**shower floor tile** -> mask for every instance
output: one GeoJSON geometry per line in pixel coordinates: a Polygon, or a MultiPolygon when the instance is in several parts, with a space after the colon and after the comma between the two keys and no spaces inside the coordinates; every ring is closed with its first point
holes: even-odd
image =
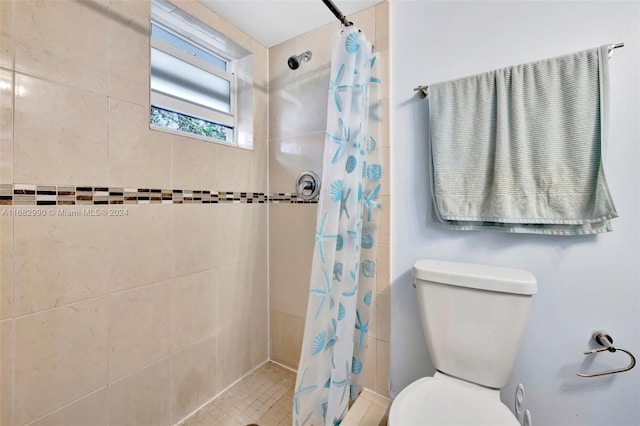
{"type": "Polygon", "coordinates": [[[295,373],[270,362],[268,362],[245,377],[180,425],[181,426],[242,426],[254,424],[261,426],[278,426],[283,425],[290,426],[292,422],[292,405],[295,382],[295,373]]]}

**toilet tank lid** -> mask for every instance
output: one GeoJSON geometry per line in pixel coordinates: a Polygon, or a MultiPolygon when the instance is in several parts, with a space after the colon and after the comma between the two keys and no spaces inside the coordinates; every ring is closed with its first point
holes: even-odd
{"type": "Polygon", "coordinates": [[[516,269],[467,263],[421,259],[415,263],[413,269],[413,275],[415,279],[457,286],[480,289],[491,291],[516,294],[531,295],[537,293],[537,282],[535,276],[527,271],[516,269]]]}

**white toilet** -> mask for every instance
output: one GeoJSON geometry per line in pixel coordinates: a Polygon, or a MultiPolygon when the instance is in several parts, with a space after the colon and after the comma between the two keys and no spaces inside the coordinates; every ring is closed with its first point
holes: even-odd
{"type": "Polygon", "coordinates": [[[531,297],[537,292],[537,281],[531,273],[521,270],[462,263],[427,260],[419,260],[414,264],[413,273],[423,328],[431,359],[437,371],[433,377],[422,378],[409,385],[396,397],[391,406],[388,421],[389,426],[435,425],[444,426],[519,425],[517,419],[500,400],[500,389],[505,386],[514,367],[529,313],[531,297]]]}

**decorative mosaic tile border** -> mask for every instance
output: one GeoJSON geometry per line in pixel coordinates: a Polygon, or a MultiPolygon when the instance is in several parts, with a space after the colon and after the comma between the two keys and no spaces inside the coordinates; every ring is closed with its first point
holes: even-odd
{"type": "Polygon", "coordinates": [[[295,203],[316,204],[318,200],[308,201],[299,199],[296,194],[288,193],[278,193],[268,194],[256,192],[235,192],[200,190],[103,187],[79,186],[63,186],[20,184],[0,184],[0,205],[106,205],[129,204],[208,204],[231,203],[250,203],[254,204],[273,203],[295,203]]]}

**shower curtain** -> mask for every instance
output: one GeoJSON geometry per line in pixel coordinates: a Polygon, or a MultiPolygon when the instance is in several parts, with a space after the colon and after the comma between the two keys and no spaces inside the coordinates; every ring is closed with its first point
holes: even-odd
{"type": "Polygon", "coordinates": [[[322,188],[319,199],[309,297],[303,343],[295,388],[293,413],[294,425],[337,425],[344,418],[350,401],[355,400],[361,390],[357,380],[363,371],[372,296],[375,288],[377,213],[381,206],[378,200],[381,184],[382,168],[378,160],[378,149],[375,131],[378,127],[375,118],[377,102],[371,103],[370,91],[380,81],[371,75],[376,61],[372,45],[357,28],[351,26],[343,29],[334,40],[329,89],[329,100],[323,164],[322,188]],[[370,126],[370,110],[373,119],[370,126]]]}

